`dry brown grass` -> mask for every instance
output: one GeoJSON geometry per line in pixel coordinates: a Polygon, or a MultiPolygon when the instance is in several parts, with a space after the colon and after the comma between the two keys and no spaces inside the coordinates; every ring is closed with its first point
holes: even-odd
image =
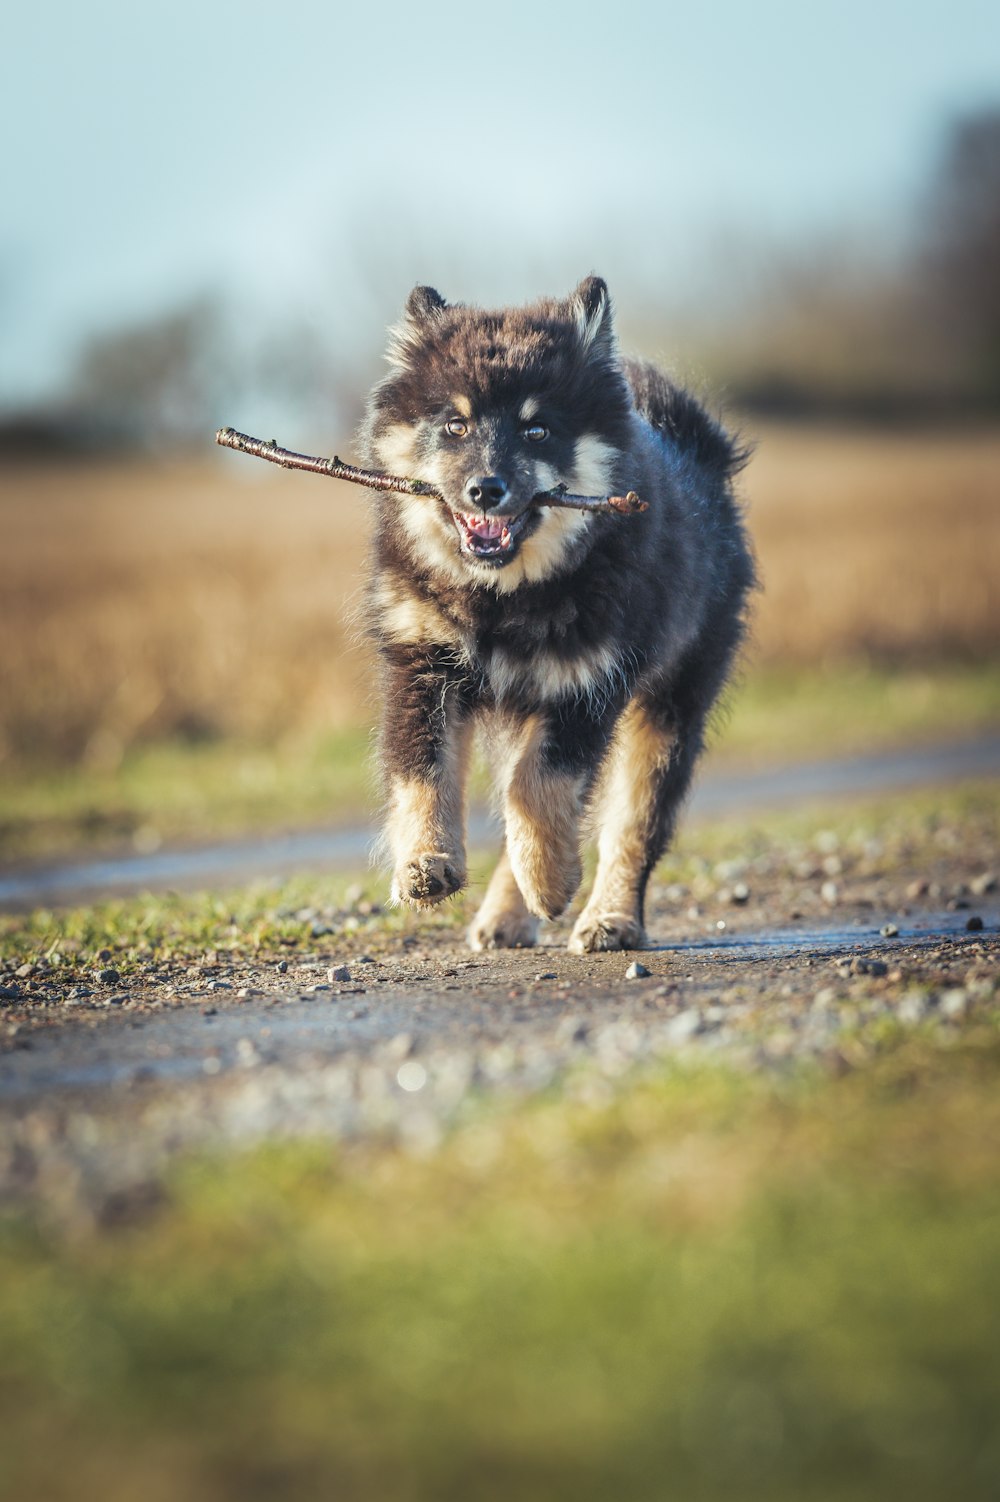
{"type": "Polygon", "coordinates": [[[769,663],[805,663],[863,655],[909,660],[951,655],[979,657],[995,654],[1000,643],[1000,433],[911,435],[792,428],[765,430],[744,479],[765,588],[756,613],[756,660],[769,663]]]}
{"type": "MultiPolygon", "coordinates": [[[[221,456],[219,462],[9,467],[0,478],[2,656],[0,660],[0,751],[9,763],[113,764],[129,745],[170,736],[231,735],[262,742],[343,727],[371,718],[371,662],[359,638],[367,510],[359,491],[221,456]]],[[[911,659],[957,652],[983,657],[1000,644],[1000,434],[961,434],[920,437],[765,429],[744,481],[765,587],[756,612],[754,661],[797,664],[875,653],[911,659]]]]}

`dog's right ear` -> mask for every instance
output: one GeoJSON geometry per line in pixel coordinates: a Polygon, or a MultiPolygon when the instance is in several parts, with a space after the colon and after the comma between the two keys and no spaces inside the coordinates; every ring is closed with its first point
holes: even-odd
{"type": "Polygon", "coordinates": [[[389,330],[387,357],[390,364],[400,370],[407,370],[412,355],[421,342],[421,337],[447,307],[445,300],[434,288],[427,286],[416,286],[410,294],[407,300],[402,320],[389,330]]]}
{"type": "Polygon", "coordinates": [[[433,287],[417,285],[411,292],[407,301],[405,310],[407,319],[415,324],[425,324],[434,318],[447,307],[445,300],[433,287]]]}

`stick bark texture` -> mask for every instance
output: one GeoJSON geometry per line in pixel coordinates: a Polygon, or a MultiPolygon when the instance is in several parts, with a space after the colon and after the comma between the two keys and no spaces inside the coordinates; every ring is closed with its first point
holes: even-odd
{"type": "MultiPolygon", "coordinates": [[[[435,488],[421,481],[358,468],[339,459],[310,456],[281,448],[275,440],[265,441],[226,427],[216,433],[217,444],[290,469],[299,469],[321,474],[376,490],[444,499],[435,488]]],[[[563,486],[535,494],[532,501],[534,505],[627,516],[646,511],[649,505],[631,490],[626,496],[593,497],[571,494],[563,486]]]]}

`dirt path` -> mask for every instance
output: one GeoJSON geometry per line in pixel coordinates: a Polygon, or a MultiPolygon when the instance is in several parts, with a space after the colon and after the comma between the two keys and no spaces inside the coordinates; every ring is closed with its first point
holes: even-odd
{"type": "MultiPolygon", "coordinates": [[[[24,911],[39,905],[58,907],[146,890],[185,889],[242,881],[299,870],[356,868],[366,862],[374,831],[367,827],[313,831],[219,844],[198,849],[181,849],[20,870],[0,876],[0,911],[24,911]]],[[[1000,734],[991,734],[969,741],[745,772],[707,771],[692,796],[686,819],[742,813],[817,800],[849,797],[996,774],[1000,767],[1000,734]]],[[[471,822],[470,837],[473,845],[497,844],[497,829],[481,814],[471,822]]]]}

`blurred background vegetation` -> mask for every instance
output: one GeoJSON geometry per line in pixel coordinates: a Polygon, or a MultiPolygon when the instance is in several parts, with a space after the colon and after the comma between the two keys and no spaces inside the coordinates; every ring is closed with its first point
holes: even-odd
{"type": "MultiPolygon", "coordinates": [[[[0,657],[0,839],[9,858],[45,846],[213,833],[222,827],[340,817],[374,801],[363,763],[375,707],[361,596],[367,515],[358,493],[213,451],[213,431],[224,422],[316,452],[349,452],[366,391],[380,372],[384,333],[414,281],[431,280],[452,298],[494,303],[565,290],[591,268],[610,279],[624,347],[662,361],[757,445],[744,489],[764,580],[751,647],[716,755],[774,760],[968,733],[1000,721],[1000,86],[972,27],[926,14],[909,58],[899,58],[891,15],[870,26],[863,56],[845,17],[831,18],[815,80],[786,64],[803,40],[782,6],[765,7],[755,25],[725,6],[731,45],[701,49],[703,23],[628,7],[635,35],[608,35],[606,64],[637,84],[633,113],[564,111],[539,90],[563,41],[567,67],[588,55],[575,10],[559,5],[541,26],[518,4],[505,31],[482,17],[456,37],[441,13],[432,44],[398,6],[380,58],[383,109],[364,113],[364,79],[339,77],[328,95],[304,102],[297,69],[299,32],[273,34],[266,84],[220,46],[192,50],[183,6],[149,52],[143,23],[109,0],[92,26],[47,54],[36,21],[19,15],[25,50],[16,88],[53,106],[12,164],[24,206],[0,239],[0,478],[2,653],[0,657]],[[459,138],[445,109],[407,129],[411,67],[465,69],[482,40],[516,110],[500,119],[473,110],[459,138]],[[47,195],[31,159],[61,127],[47,195]],[[80,56],[106,92],[86,92],[73,63],[80,56]],[[638,87],[660,65],[671,83],[660,95],[638,87]],[[142,53],[150,69],[140,85],[128,60],[142,53]],[[184,127],[171,110],[185,91],[184,127]]],[[[334,41],[330,20],[306,3],[296,13],[304,33],[334,41]]]]}

